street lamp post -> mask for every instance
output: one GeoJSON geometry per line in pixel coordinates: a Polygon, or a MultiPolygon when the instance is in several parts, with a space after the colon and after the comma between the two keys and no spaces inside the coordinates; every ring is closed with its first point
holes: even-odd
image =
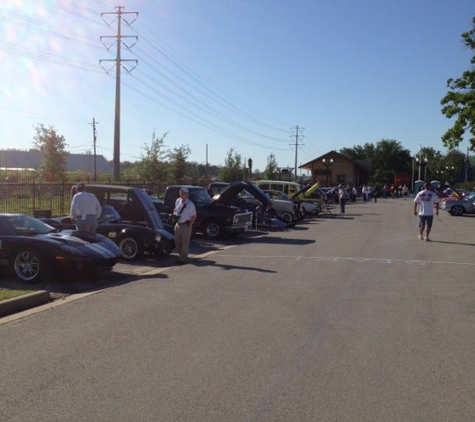
{"type": "Polygon", "coordinates": [[[326,184],[327,188],[329,185],[328,181],[329,183],[330,168],[334,163],[334,162],[333,158],[327,161],[324,157],[322,160],[322,162],[325,167],[326,180],[326,184]]]}
{"type": "Polygon", "coordinates": [[[455,168],[454,166],[447,166],[445,167],[447,174],[447,178],[450,183],[452,183],[452,175],[455,168]]]}
{"type": "Polygon", "coordinates": [[[415,161],[419,168],[418,169],[418,177],[420,181],[421,179],[421,171],[424,170],[424,179],[426,182],[427,174],[427,169],[428,159],[427,157],[421,158],[423,157],[416,156],[415,161]]]}

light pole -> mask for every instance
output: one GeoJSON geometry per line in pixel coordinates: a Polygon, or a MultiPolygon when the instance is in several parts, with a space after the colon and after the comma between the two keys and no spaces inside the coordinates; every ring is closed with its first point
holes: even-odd
{"type": "Polygon", "coordinates": [[[446,166],[445,169],[447,173],[447,178],[450,183],[452,183],[452,175],[455,169],[456,168],[452,165],[453,166],[446,166]]]}
{"type": "Polygon", "coordinates": [[[418,171],[418,177],[420,181],[421,179],[421,171],[423,168],[424,172],[424,180],[426,181],[427,174],[427,170],[428,158],[427,157],[421,158],[423,157],[416,156],[415,161],[416,159],[416,164],[417,164],[419,168],[418,171]]]}
{"type": "Polygon", "coordinates": [[[329,183],[330,168],[334,163],[334,162],[333,158],[327,161],[324,157],[322,160],[322,162],[325,167],[326,180],[326,184],[327,188],[329,185],[328,181],[329,183]]]}

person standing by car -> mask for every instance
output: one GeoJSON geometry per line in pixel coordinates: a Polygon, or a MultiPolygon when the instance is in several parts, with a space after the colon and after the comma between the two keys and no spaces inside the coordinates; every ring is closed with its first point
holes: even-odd
{"type": "Polygon", "coordinates": [[[72,198],[70,214],[71,221],[76,221],[77,232],[95,234],[98,224],[98,220],[101,216],[102,208],[100,202],[94,194],[87,192],[84,183],[80,183],[75,186],[76,193],[72,198]]]}
{"type": "Polygon", "coordinates": [[[345,213],[345,209],[346,203],[349,197],[347,191],[345,187],[341,185],[339,185],[338,188],[338,195],[340,207],[340,213],[345,213]]]}
{"type": "Polygon", "coordinates": [[[439,211],[439,197],[432,189],[431,182],[426,182],[424,185],[424,189],[419,192],[415,197],[413,210],[415,216],[419,215],[419,239],[421,240],[430,241],[429,235],[431,231],[433,221],[434,209],[435,206],[435,215],[438,215],[439,211]],[[425,237],[423,237],[424,230],[425,228],[425,237]],[[417,210],[419,205],[419,211],[417,210]]]}
{"type": "Polygon", "coordinates": [[[196,208],[193,202],[189,198],[189,192],[186,187],[181,188],[179,193],[180,197],[176,200],[173,214],[177,221],[174,228],[175,244],[179,255],[179,259],[176,264],[181,265],[186,264],[189,252],[189,248],[192,230],[192,227],[196,219],[196,208]]]}

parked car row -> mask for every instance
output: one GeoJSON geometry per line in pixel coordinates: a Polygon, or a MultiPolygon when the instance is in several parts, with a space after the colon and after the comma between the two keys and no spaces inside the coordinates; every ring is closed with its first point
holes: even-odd
{"type": "MultiPolygon", "coordinates": [[[[239,181],[227,185],[212,198],[203,186],[173,185],[167,188],[163,198],[155,198],[143,189],[135,187],[91,184],[86,189],[97,197],[102,207],[102,212],[95,235],[87,234],[76,231],[75,223],[67,216],[37,219],[23,214],[0,214],[0,271],[7,270],[22,282],[35,283],[41,278],[54,277],[65,272],[84,273],[110,270],[119,260],[132,261],[171,253],[175,247],[173,231],[174,225],[171,216],[180,188],[186,186],[197,209],[197,218],[193,228],[194,233],[200,233],[211,239],[243,232],[260,224],[278,227],[292,227],[296,222],[303,202],[291,200],[283,194],[274,192],[266,193],[252,183],[239,181]]],[[[306,214],[317,214],[315,203],[304,204],[306,214]]]]}

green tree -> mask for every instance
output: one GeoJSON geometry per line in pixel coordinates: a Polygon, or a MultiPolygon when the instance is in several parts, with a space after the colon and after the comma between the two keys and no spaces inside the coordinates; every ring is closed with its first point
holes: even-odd
{"type": "Polygon", "coordinates": [[[155,183],[157,184],[166,182],[169,164],[165,161],[169,153],[164,148],[164,140],[167,134],[167,133],[157,138],[153,132],[151,145],[146,144],[142,147],[145,152],[141,157],[141,159],[135,167],[136,174],[144,181],[148,183],[155,183]]]}
{"type": "MultiPolygon", "coordinates": [[[[448,118],[457,117],[453,125],[442,137],[442,141],[445,146],[452,149],[456,147],[461,143],[463,136],[467,130],[475,136],[475,67],[464,72],[460,78],[455,79],[449,78],[446,84],[450,90],[441,101],[442,109],[442,113],[448,118]]],[[[472,50],[475,50],[475,16],[472,20],[473,26],[471,30],[462,34],[463,43],[472,50]]],[[[470,149],[475,151],[475,137],[471,136],[470,141],[471,145],[470,149]]],[[[472,66],[475,65],[475,56],[472,56],[471,61],[472,66]]]]}
{"type": "Polygon", "coordinates": [[[170,160],[170,166],[171,174],[176,183],[184,183],[184,177],[187,173],[187,160],[191,153],[191,149],[186,145],[181,145],[180,147],[176,147],[170,152],[168,156],[170,160]]]}
{"type": "Polygon", "coordinates": [[[269,157],[267,159],[267,164],[263,174],[263,178],[267,180],[274,180],[277,176],[277,169],[278,165],[274,154],[272,152],[269,157]]]}
{"type": "Polygon", "coordinates": [[[249,158],[248,160],[249,176],[249,180],[253,179],[252,178],[253,162],[252,158],[249,158]]]}
{"type": "Polygon", "coordinates": [[[372,160],[375,154],[375,147],[373,143],[366,143],[362,146],[355,146],[352,148],[343,148],[338,152],[349,157],[355,160],[364,160],[368,159],[372,160]]]}
{"type": "Polygon", "coordinates": [[[392,182],[394,179],[394,174],[402,172],[409,173],[411,172],[411,154],[409,150],[403,148],[399,142],[395,140],[384,140],[384,139],[377,143],[374,153],[373,162],[373,170],[374,180],[382,183],[385,182],[392,182]]]}
{"type": "Polygon", "coordinates": [[[66,159],[69,154],[65,149],[67,144],[66,144],[64,136],[58,134],[52,125],[47,129],[43,124],[39,124],[35,127],[36,133],[34,145],[43,155],[43,162],[40,168],[41,173],[43,178],[48,181],[64,181],[66,178],[66,159]]]}
{"type": "Polygon", "coordinates": [[[243,167],[242,159],[241,155],[235,152],[234,148],[231,148],[227,153],[225,160],[225,164],[219,171],[219,177],[221,181],[230,183],[236,181],[243,180],[245,175],[245,170],[243,167]]]}

